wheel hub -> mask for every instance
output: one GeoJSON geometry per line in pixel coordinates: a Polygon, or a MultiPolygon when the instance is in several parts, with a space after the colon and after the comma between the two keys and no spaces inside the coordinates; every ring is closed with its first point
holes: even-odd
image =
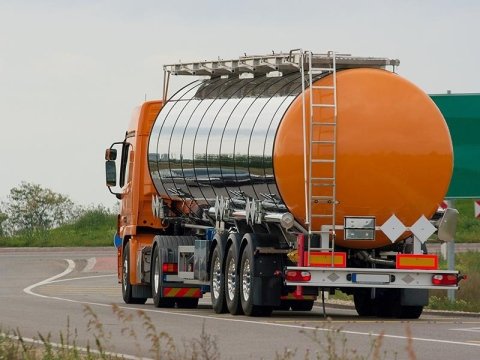
{"type": "Polygon", "coordinates": [[[221,276],[221,272],[220,259],[216,257],[214,262],[212,278],[212,292],[215,299],[218,299],[220,296],[221,276]]]}
{"type": "Polygon", "coordinates": [[[249,300],[251,287],[251,273],[250,262],[248,258],[244,261],[242,276],[242,291],[244,300],[247,301],[249,300]]]}
{"type": "Polygon", "coordinates": [[[230,300],[233,300],[235,296],[235,290],[236,284],[235,286],[236,278],[236,268],[235,261],[234,259],[230,259],[228,266],[227,279],[228,279],[227,284],[227,293],[230,300]]]}

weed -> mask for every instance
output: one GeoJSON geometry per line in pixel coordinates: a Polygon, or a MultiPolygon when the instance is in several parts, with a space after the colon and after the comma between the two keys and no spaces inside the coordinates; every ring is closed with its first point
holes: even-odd
{"type": "MultiPolygon", "coordinates": [[[[0,360],[6,359],[47,360],[118,360],[122,357],[106,350],[114,348],[110,343],[111,335],[105,328],[98,315],[88,306],[84,306],[84,314],[88,320],[87,329],[94,339],[97,350],[93,350],[87,345],[86,349],[77,346],[76,342],[78,331],[71,331],[69,320],[67,320],[67,329],[65,335],[60,334],[60,344],[52,343],[50,333],[46,336],[38,335],[40,340],[24,340],[19,331],[9,334],[0,333],[0,360]]],[[[143,357],[139,343],[141,337],[149,339],[150,343],[148,354],[157,360],[220,360],[221,356],[218,347],[218,340],[207,332],[204,324],[198,338],[183,340],[181,346],[166,332],[158,330],[152,320],[144,311],[138,310],[134,312],[119,308],[116,304],[112,306],[113,315],[120,321],[121,331],[126,341],[133,341],[138,357],[143,357]]],[[[306,350],[304,360],[373,360],[396,359],[398,355],[382,349],[383,343],[383,334],[371,338],[369,344],[369,351],[363,354],[348,345],[347,338],[341,329],[335,329],[329,320],[326,328],[299,332],[312,341],[312,350],[306,350]]],[[[274,358],[278,360],[289,360],[299,357],[297,349],[286,348],[281,352],[275,354],[274,358]]],[[[410,328],[406,327],[406,333],[408,338],[406,347],[409,360],[416,360],[410,328]]]]}

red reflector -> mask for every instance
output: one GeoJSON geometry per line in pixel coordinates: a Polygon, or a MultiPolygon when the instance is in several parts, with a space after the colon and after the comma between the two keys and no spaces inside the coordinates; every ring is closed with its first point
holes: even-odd
{"type": "Polygon", "coordinates": [[[436,274],[432,276],[432,281],[433,285],[457,285],[458,281],[456,275],[450,274],[436,274]]]}
{"type": "Polygon", "coordinates": [[[311,273],[307,271],[293,270],[287,270],[285,276],[286,274],[286,280],[289,281],[295,282],[304,281],[310,281],[311,279],[311,273]]]}
{"type": "Polygon", "coordinates": [[[162,266],[162,272],[165,273],[178,273],[178,264],[176,263],[163,263],[162,266]]]}

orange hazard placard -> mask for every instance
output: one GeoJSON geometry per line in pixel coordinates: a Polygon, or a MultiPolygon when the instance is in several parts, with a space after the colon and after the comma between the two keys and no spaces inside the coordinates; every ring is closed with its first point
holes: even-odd
{"type": "Polygon", "coordinates": [[[438,255],[406,254],[398,254],[396,257],[396,269],[408,269],[429,270],[434,270],[438,269],[438,255]]]}
{"type": "Polygon", "coordinates": [[[304,266],[328,267],[342,267],[346,267],[346,252],[333,252],[335,253],[327,252],[320,252],[311,251],[309,260],[308,258],[308,252],[305,252],[304,257],[304,266]]]}

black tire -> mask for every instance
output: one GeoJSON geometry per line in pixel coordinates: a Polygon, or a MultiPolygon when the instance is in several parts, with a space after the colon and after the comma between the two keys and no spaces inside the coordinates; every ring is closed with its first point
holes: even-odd
{"type": "Polygon", "coordinates": [[[418,319],[423,311],[423,306],[420,305],[416,306],[401,305],[401,291],[398,289],[387,289],[384,295],[384,304],[388,304],[389,312],[388,316],[403,319],[418,319]]]}
{"type": "Polygon", "coordinates": [[[239,283],[238,258],[237,247],[233,243],[229,249],[227,255],[225,265],[224,287],[225,291],[225,298],[227,307],[229,312],[233,315],[237,315],[242,314],[242,309],[240,300],[239,283]]]}
{"type": "Polygon", "coordinates": [[[219,314],[228,312],[225,296],[225,269],[223,263],[223,259],[219,243],[215,248],[212,254],[211,264],[210,269],[210,287],[212,307],[215,313],[219,314]]]}
{"type": "Polygon", "coordinates": [[[300,300],[296,301],[292,301],[291,303],[291,307],[292,311],[310,311],[312,310],[314,305],[314,301],[312,300],[300,300]]]}
{"type": "Polygon", "coordinates": [[[248,243],[242,254],[241,260],[239,281],[240,299],[242,308],[245,315],[250,316],[269,316],[272,312],[272,307],[270,306],[253,305],[253,297],[254,283],[255,279],[253,269],[254,264],[253,251],[250,243],[248,243]]]}
{"type": "Polygon", "coordinates": [[[289,311],[291,306],[291,301],[289,300],[281,300],[281,301],[280,305],[276,308],[276,310],[285,311],[289,311]]]}
{"type": "Polygon", "coordinates": [[[375,303],[374,299],[371,299],[371,289],[367,288],[358,288],[354,290],[353,297],[356,310],[359,316],[366,316],[370,317],[375,315],[375,303]]]}
{"type": "Polygon", "coordinates": [[[198,307],[199,299],[197,298],[177,298],[176,300],[177,306],[178,308],[193,309],[198,307]]]}
{"type": "Polygon", "coordinates": [[[396,317],[402,319],[418,319],[421,315],[423,311],[423,306],[400,306],[400,307],[399,311],[395,314],[396,317]]]}
{"type": "Polygon", "coordinates": [[[130,283],[129,274],[130,276],[130,243],[127,243],[123,251],[122,258],[122,296],[125,303],[130,304],[145,304],[147,298],[141,297],[143,298],[137,298],[133,297],[132,292],[132,286],[130,283]]]}
{"type": "Polygon", "coordinates": [[[162,268],[163,260],[165,256],[165,249],[160,249],[157,245],[154,250],[152,260],[151,277],[151,281],[153,302],[155,307],[168,308],[173,308],[175,304],[175,298],[167,298],[163,297],[161,293],[162,285],[162,268]]]}

